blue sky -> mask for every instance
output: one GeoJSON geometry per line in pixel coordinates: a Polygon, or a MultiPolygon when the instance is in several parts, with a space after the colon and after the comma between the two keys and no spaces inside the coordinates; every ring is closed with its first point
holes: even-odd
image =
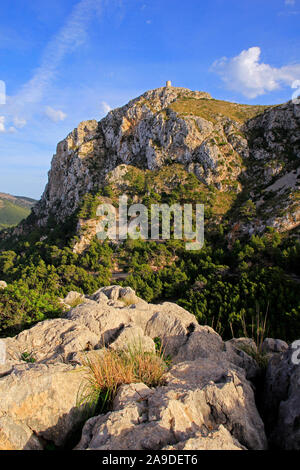
{"type": "Polygon", "coordinates": [[[123,104],[147,90],[162,86],[170,78],[174,86],[183,86],[191,89],[209,91],[215,98],[254,104],[275,104],[291,99],[296,80],[300,80],[300,0],[172,0],[2,0],[0,9],[0,80],[7,86],[5,103],[0,89],[0,191],[39,198],[47,181],[47,173],[57,144],[82,120],[104,117],[109,109],[123,104]]]}

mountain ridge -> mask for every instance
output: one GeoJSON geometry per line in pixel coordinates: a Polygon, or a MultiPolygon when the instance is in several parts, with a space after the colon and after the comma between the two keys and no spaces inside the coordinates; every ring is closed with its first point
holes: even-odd
{"type": "MultiPolygon", "coordinates": [[[[214,99],[206,92],[194,92],[185,88],[163,87],[145,93],[139,97],[132,100],[126,105],[111,111],[100,121],[93,120],[81,122],[58,146],[52,161],[48,183],[40,200],[33,210],[37,223],[41,226],[45,225],[50,216],[60,222],[74,213],[80,205],[84,194],[97,192],[111,182],[111,174],[120,175],[120,165],[131,165],[142,170],[156,171],[172,163],[180,164],[187,173],[192,173],[207,187],[211,185],[215,188],[217,195],[232,194],[234,199],[241,200],[241,204],[249,200],[255,205],[256,216],[238,229],[242,232],[263,233],[268,225],[284,232],[300,225],[299,197],[300,115],[298,107],[291,102],[273,106],[241,105],[214,99]],[[276,187],[276,181],[283,182],[276,187]]],[[[232,218],[232,227],[240,220],[232,218]]]]}
{"type": "Polygon", "coordinates": [[[30,213],[32,207],[37,201],[31,198],[20,196],[16,196],[1,192],[0,193],[0,230],[16,225],[22,220],[26,218],[30,213]]]}

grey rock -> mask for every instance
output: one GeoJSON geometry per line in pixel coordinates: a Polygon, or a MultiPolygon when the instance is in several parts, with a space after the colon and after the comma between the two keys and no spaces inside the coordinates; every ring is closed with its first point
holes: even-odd
{"type": "Polygon", "coordinates": [[[192,437],[175,445],[168,446],[162,449],[167,451],[176,450],[185,450],[183,451],[192,450],[246,450],[246,448],[239,443],[228,431],[222,424],[216,430],[209,432],[195,433],[195,437],[192,437]]]}
{"type": "Polygon", "coordinates": [[[265,420],[269,435],[271,445],[277,448],[287,450],[300,450],[300,365],[294,362],[296,354],[295,350],[290,346],[286,352],[274,355],[269,362],[266,375],[263,401],[265,420]]]}
{"type": "Polygon", "coordinates": [[[71,307],[75,306],[75,305],[85,301],[85,296],[78,292],[72,291],[67,294],[67,295],[63,300],[63,302],[71,307]]]}
{"type": "Polygon", "coordinates": [[[143,331],[140,327],[132,325],[128,325],[123,329],[115,341],[112,342],[109,346],[110,349],[115,350],[120,350],[127,351],[125,350],[138,351],[155,352],[155,344],[153,340],[149,336],[145,336],[143,331]]]}
{"type": "Polygon", "coordinates": [[[252,338],[243,337],[239,338],[234,338],[226,342],[234,346],[236,348],[242,350],[251,350],[256,353],[257,351],[257,346],[255,342],[252,338]]]}
{"type": "Polygon", "coordinates": [[[72,357],[73,353],[83,351],[91,344],[94,348],[99,342],[99,337],[88,328],[73,321],[65,319],[55,319],[43,321],[37,324],[31,328],[22,332],[14,338],[5,338],[7,360],[19,362],[24,354],[30,355],[35,362],[53,363],[56,362],[68,362],[72,357]]]}

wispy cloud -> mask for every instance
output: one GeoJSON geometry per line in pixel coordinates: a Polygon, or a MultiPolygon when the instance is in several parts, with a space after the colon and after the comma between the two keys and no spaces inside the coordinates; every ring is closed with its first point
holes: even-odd
{"type": "Polygon", "coordinates": [[[67,114],[60,110],[56,110],[53,108],[49,106],[47,106],[45,110],[45,114],[51,121],[56,122],[63,121],[67,116],[67,114]]]}
{"type": "Polygon", "coordinates": [[[102,100],[101,105],[102,111],[106,114],[110,111],[111,111],[112,108],[111,107],[107,102],[103,101],[102,100]]]}
{"type": "Polygon", "coordinates": [[[4,105],[6,102],[6,86],[4,81],[0,80],[0,105],[4,105]]]}
{"type": "Polygon", "coordinates": [[[84,43],[86,39],[86,30],[89,22],[95,10],[102,2],[102,0],[81,0],[74,8],[66,23],[54,38],[50,41],[43,54],[41,64],[30,81],[24,85],[18,97],[23,103],[39,101],[42,98],[44,90],[55,77],[58,68],[67,53],[73,51],[84,43]]]}
{"type": "Polygon", "coordinates": [[[35,104],[39,103],[43,100],[46,91],[56,77],[57,71],[63,60],[68,53],[72,52],[85,43],[87,36],[87,27],[94,14],[99,14],[103,0],[80,0],[75,6],[65,24],[57,34],[49,42],[42,56],[40,65],[35,71],[31,79],[26,83],[22,87],[18,94],[9,98],[7,107],[5,111],[12,119],[20,115],[25,122],[26,120],[23,115],[28,116],[33,109],[35,104]]]}
{"type": "Polygon", "coordinates": [[[26,125],[27,121],[25,119],[21,118],[20,118],[17,116],[16,116],[13,121],[13,122],[15,126],[15,127],[20,129],[24,127],[26,125]]]}
{"type": "Polygon", "coordinates": [[[285,0],[285,5],[292,6],[294,6],[296,2],[295,0],[285,0]]]}
{"type": "Polygon", "coordinates": [[[0,116],[0,133],[4,133],[5,131],[5,118],[4,116],[0,116]]]}
{"type": "Polygon", "coordinates": [[[287,86],[291,86],[296,79],[300,77],[300,64],[285,65],[279,68],[273,67],[260,61],[261,49],[258,47],[252,47],[247,50],[243,50],[240,54],[232,58],[225,57],[213,63],[212,70],[218,73],[228,88],[237,92],[251,99],[256,97],[281,88],[283,85],[287,86]]]}

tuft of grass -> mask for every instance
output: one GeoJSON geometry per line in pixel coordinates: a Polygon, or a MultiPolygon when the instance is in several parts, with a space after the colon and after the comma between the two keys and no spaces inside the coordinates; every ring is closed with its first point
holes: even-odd
{"type": "Polygon", "coordinates": [[[162,358],[168,367],[170,367],[172,360],[171,356],[168,354],[167,356],[165,353],[165,349],[163,346],[162,341],[160,337],[155,337],[154,340],[156,353],[162,358]]]}
{"type": "Polygon", "coordinates": [[[77,407],[86,406],[91,415],[97,412],[102,413],[108,411],[111,407],[119,387],[123,384],[138,383],[142,382],[150,387],[155,387],[163,383],[163,375],[167,368],[166,362],[160,352],[147,352],[143,350],[141,344],[128,345],[126,349],[122,351],[116,351],[103,348],[100,353],[94,352],[84,355],[82,359],[83,368],[86,372],[86,376],[80,387],[77,398],[77,407]]]}
{"type": "Polygon", "coordinates": [[[137,300],[136,296],[133,294],[129,294],[119,299],[120,301],[124,303],[125,306],[129,306],[135,304],[137,300]]]}
{"type": "MultiPolygon", "coordinates": [[[[264,316],[262,316],[260,310],[259,305],[256,301],[256,322],[252,321],[251,330],[251,337],[254,341],[256,345],[256,350],[250,347],[245,345],[240,347],[240,349],[253,358],[254,358],[257,363],[261,369],[265,369],[268,363],[268,359],[267,355],[263,351],[262,346],[266,335],[267,329],[268,307],[264,316]]],[[[244,315],[241,318],[244,336],[247,338],[249,337],[247,327],[246,321],[244,315]]],[[[234,337],[232,324],[230,324],[233,338],[234,337]]]]}
{"type": "Polygon", "coordinates": [[[268,364],[268,359],[267,355],[260,350],[257,350],[257,351],[250,346],[245,345],[241,345],[240,348],[243,351],[255,360],[260,368],[261,369],[266,369],[268,364]]]}

